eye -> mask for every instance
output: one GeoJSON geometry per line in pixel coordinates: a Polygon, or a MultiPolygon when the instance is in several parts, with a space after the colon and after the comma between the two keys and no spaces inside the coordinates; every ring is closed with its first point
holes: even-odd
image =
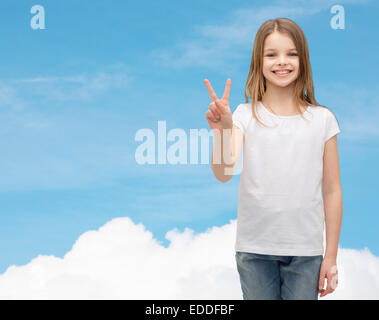
{"type": "MultiPolygon", "coordinates": [[[[271,57],[275,55],[276,54],[270,53],[266,55],[269,57],[271,57]]],[[[290,56],[297,56],[297,53],[289,53],[290,56]]]]}

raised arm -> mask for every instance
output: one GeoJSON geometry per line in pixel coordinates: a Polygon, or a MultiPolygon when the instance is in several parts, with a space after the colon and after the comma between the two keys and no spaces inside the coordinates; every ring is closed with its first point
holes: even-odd
{"type": "Polygon", "coordinates": [[[227,79],[223,97],[218,99],[209,81],[205,78],[204,82],[207,88],[209,94],[212,101],[209,105],[209,109],[206,113],[206,118],[210,127],[213,131],[214,135],[214,140],[212,154],[212,170],[217,180],[224,182],[229,181],[233,176],[240,157],[243,141],[243,133],[237,126],[233,125],[232,113],[229,106],[229,98],[231,83],[231,79],[227,79]]]}

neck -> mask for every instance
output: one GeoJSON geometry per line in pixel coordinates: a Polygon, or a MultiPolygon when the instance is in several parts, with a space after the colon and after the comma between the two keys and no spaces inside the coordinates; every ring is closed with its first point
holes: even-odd
{"type": "Polygon", "coordinates": [[[286,87],[281,87],[275,86],[267,82],[266,83],[266,91],[262,99],[262,103],[272,109],[276,113],[281,115],[297,113],[297,110],[295,106],[295,101],[293,97],[293,83],[286,87]]]}

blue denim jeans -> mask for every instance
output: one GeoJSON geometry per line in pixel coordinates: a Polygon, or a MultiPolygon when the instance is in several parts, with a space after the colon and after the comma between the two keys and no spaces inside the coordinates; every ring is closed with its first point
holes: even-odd
{"type": "Polygon", "coordinates": [[[323,259],[323,255],[313,256],[283,256],[267,255],[243,252],[236,252],[235,256],[244,300],[318,300],[318,286],[321,263],[323,259]]]}

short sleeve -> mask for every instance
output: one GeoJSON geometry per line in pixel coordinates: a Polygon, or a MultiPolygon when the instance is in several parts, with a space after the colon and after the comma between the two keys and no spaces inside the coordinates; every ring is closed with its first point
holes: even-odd
{"type": "Polygon", "coordinates": [[[328,109],[327,108],[326,116],[325,129],[324,142],[328,141],[330,138],[337,134],[341,132],[336,118],[333,112],[328,109]]]}
{"type": "Polygon", "coordinates": [[[239,104],[235,110],[232,115],[233,120],[233,124],[240,128],[244,135],[246,131],[251,117],[251,110],[249,109],[250,105],[248,104],[239,104]]]}

